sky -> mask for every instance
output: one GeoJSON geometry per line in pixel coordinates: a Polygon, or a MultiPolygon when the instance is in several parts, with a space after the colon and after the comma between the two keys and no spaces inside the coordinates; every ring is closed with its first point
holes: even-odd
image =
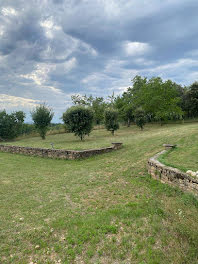
{"type": "Polygon", "coordinates": [[[53,122],[59,122],[63,112],[71,105],[71,95],[77,94],[99,96],[106,97],[114,92],[116,96],[122,93],[131,85],[131,81],[136,74],[147,77],[160,76],[163,80],[170,79],[182,85],[189,85],[198,79],[198,0],[192,0],[63,0],[0,0],[0,110],[6,109],[8,112],[22,110],[27,113],[26,121],[30,121],[30,111],[40,104],[45,103],[53,109],[55,114],[53,122]]]}

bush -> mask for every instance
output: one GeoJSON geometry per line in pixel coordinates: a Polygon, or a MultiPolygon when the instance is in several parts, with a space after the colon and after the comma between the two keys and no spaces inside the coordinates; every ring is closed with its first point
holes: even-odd
{"type": "Polygon", "coordinates": [[[94,116],[92,110],[83,106],[74,106],[70,108],[64,113],[63,114],[62,118],[66,126],[67,130],[73,133],[77,136],[80,137],[80,138],[82,141],[85,136],[85,135],[89,135],[93,128],[93,122],[94,116]]]}
{"type": "Polygon", "coordinates": [[[44,105],[41,105],[37,107],[36,108],[31,114],[33,120],[36,128],[38,131],[42,139],[45,139],[46,135],[48,129],[54,114],[53,113],[51,109],[44,105]]]}
{"type": "Polygon", "coordinates": [[[0,112],[0,139],[3,140],[13,139],[20,135],[22,132],[23,123],[25,118],[25,113],[21,111],[14,112],[10,114],[7,114],[5,110],[0,112]]]}
{"type": "Polygon", "coordinates": [[[142,108],[137,108],[135,111],[134,115],[135,119],[135,122],[137,126],[141,128],[142,131],[143,129],[143,128],[146,123],[146,117],[145,113],[142,108]]]}
{"type": "Polygon", "coordinates": [[[114,130],[115,132],[118,128],[119,130],[118,115],[118,111],[111,109],[109,109],[105,111],[105,126],[108,131],[111,131],[112,135],[114,135],[114,130]]]}

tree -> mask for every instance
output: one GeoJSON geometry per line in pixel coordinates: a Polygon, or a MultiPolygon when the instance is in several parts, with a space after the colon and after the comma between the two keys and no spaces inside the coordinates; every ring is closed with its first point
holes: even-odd
{"type": "Polygon", "coordinates": [[[54,115],[54,114],[50,108],[45,105],[40,105],[36,107],[31,113],[32,118],[34,122],[35,126],[39,133],[42,139],[44,140],[46,137],[47,130],[49,129],[49,126],[54,115]]]}
{"type": "Polygon", "coordinates": [[[74,105],[88,106],[92,106],[91,105],[92,100],[93,98],[91,94],[88,98],[86,95],[82,95],[84,96],[77,94],[79,95],[72,95],[71,98],[74,105]]]}
{"type": "Polygon", "coordinates": [[[87,108],[83,106],[72,106],[64,113],[63,114],[62,118],[67,128],[70,132],[72,132],[82,140],[86,136],[84,135],[89,135],[93,128],[93,117],[94,119],[93,111],[89,108],[87,108]]]}
{"type": "Polygon", "coordinates": [[[7,114],[5,110],[0,112],[0,139],[6,140],[15,138],[21,134],[24,121],[25,117],[25,113],[21,111],[17,111],[10,114],[7,114]]]}
{"type": "Polygon", "coordinates": [[[109,108],[115,108],[115,105],[116,97],[113,91],[112,95],[111,95],[107,97],[108,101],[107,105],[108,105],[109,108]]]}
{"type": "Polygon", "coordinates": [[[126,93],[125,91],[122,95],[123,96],[118,96],[115,101],[115,106],[118,110],[120,119],[124,121],[127,125],[129,127],[131,123],[134,119],[134,111],[133,98],[130,93],[129,88],[126,93]]]}
{"type": "Polygon", "coordinates": [[[113,109],[109,109],[105,111],[105,126],[108,131],[111,131],[112,135],[114,135],[114,130],[115,132],[118,128],[119,130],[118,115],[118,111],[113,109]]]}
{"type": "Polygon", "coordinates": [[[145,113],[141,107],[139,108],[137,108],[134,113],[135,122],[137,126],[141,128],[142,131],[143,129],[143,128],[146,123],[146,118],[145,113]]]}
{"type": "Polygon", "coordinates": [[[187,115],[187,117],[192,117],[194,118],[198,116],[198,82],[194,82],[186,91],[184,95],[184,109],[187,115]]]}
{"type": "Polygon", "coordinates": [[[106,105],[106,104],[104,101],[103,97],[96,97],[94,98],[91,94],[88,98],[85,94],[84,96],[78,95],[72,95],[71,97],[73,104],[78,105],[79,105],[91,108],[93,112],[94,116],[94,123],[98,125],[100,125],[102,122],[104,118],[104,113],[106,105]]]}
{"type": "Polygon", "coordinates": [[[104,118],[104,112],[106,107],[106,103],[104,101],[103,97],[95,97],[97,98],[93,98],[91,107],[93,111],[94,115],[94,120],[95,124],[99,125],[103,122],[104,118]]]}
{"type": "Polygon", "coordinates": [[[147,115],[152,116],[156,120],[162,121],[161,122],[174,119],[178,119],[182,118],[183,113],[180,104],[181,99],[179,96],[178,90],[176,86],[172,81],[168,80],[164,82],[162,80],[160,77],[154,77],[149,80],[144,79],[142,82],[135,91],[134,104],[137,108],[140,107],[145,111],[147,115]]]}

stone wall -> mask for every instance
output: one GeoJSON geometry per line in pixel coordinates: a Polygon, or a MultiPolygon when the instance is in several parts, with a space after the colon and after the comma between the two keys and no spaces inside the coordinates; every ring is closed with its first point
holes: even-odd
{"type": "Polygon", "coordinates": [[[163,183],[166,183],[172,186],[177,187],[178,187],[184,191],[187,191],[192,193],[197,196],[198,196],[198,180],[194,178],[189,176],[185,173],[181,171],[178,169],[167,166],[158,161],[159,156],[164,154],[170,149],[176,146],[174,145],[163,145],[166,149],[158,153],[153,157],[148,160],[148,173],[155,179],[159,180],[163,183]]]}
{"type": "Polygon", "coordinates": [[[104,148],[78,151],[59,149],[46,149],[38,148],[26,147],[16,146],[4,145],[0,145],[0,151],[3,152],[7,152],[17,154],[22,154],[32,156],[45,157],[50,158],[72,160],[82,158],[86,158],[91,156],[110,152],[121,148],[122,147],[122,143],[112,143],[112,146],[104,148]]]}

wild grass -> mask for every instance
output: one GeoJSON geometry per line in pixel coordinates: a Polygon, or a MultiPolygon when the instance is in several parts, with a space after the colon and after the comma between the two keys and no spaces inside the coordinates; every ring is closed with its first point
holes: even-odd
{"type": "MultiPolygon", "coordinates": [[[[71,134],[59,135],[49,139],[54,141],[60,148],[67,146],[73,149],[82,149],[98,147],[108,145],[113,141],[123,142],[124,146],[121,150],[83,160],[69,161],[47,159],[4,153],[0,153],[0,259],[0,263],[40,263],[107,263],[168,264],[194,264],[198,263],[198,202],[195,197],[151,179],[146,170],[146,163],[147,159],[162,149],[162,143],[171,143],[181,145],[186,141],[186,137],[194,137],[191,143],[195,143],[198,128],[198,124],[165,125],[161,127],[157,125],[148,126],[141,132],[135,127],[119,129],[114,138],[105,130],[95,131],[82,143],[71,134]]],[[[27,139],[32,146],[43,146],[47,144],[38,138],[27,139]]],[[[27,141],[21,140],[13,143],[28,145],[27,141]]]]}

